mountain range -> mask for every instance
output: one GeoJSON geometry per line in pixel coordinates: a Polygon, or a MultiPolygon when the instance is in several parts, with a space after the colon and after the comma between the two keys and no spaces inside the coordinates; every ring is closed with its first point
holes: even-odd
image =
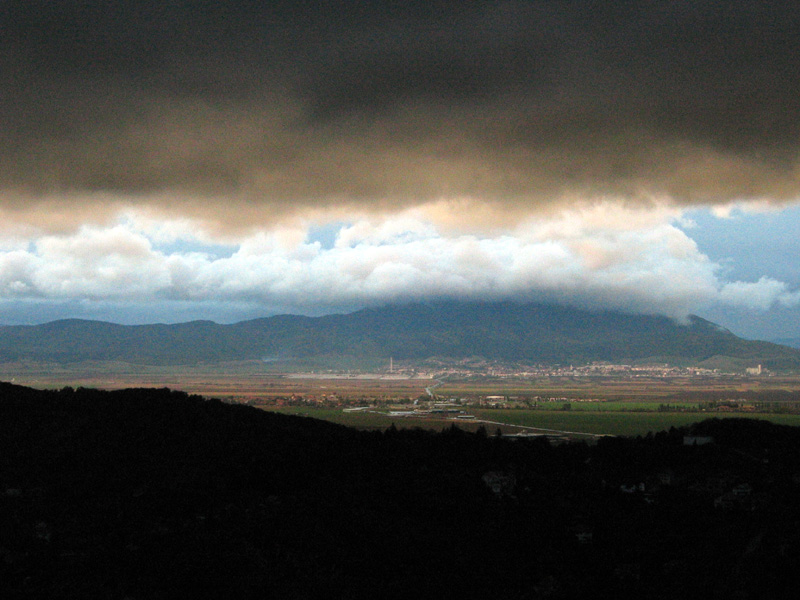
{"type": "Polygon", "coordinates": [[[627,362],[660,362],[678,365],[733,365],[739,368],[761,364],[766,368],[780,370],[800,368],[800,350],[767,342],[745,340],[717,325],[693,315],[683,324],[664,316],[637,315],[542,304],[441,302],[429,304],[393,305],[319,317],[282,315],[228,324],[200,321],[172,324],[130,325],[71,319],[30,326],[0,326],[0,363],[27,361],[69,363],[88,361],[115,361],[153,365],[179,365],[254,360],[270,362],[333,364],[385,364],[391,356],[395,361],[416,361],[436,357],[452,359],[479,357],[489,360],[546,364],[580,364],[594,361],[627,362]]]}

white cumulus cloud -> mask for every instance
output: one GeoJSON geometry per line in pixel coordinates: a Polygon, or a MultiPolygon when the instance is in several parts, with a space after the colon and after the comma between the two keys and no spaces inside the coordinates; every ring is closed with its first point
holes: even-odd
{"type": "Polygon", "coordinates": [[[226,255],[197,249],[214,242],[205,231],[193,235],[188,222],[173,223],[127,215],[107,227],[83,227],[71,233],[33,236],[23,244],[16,238],[0,245],[0,300],[28,299],[159,302],[255,303],[259,305],[292,307],[304,311],[439,298],[495,300],[510,299],[567,303],[590,307],[665,314],[680,318],[710,302],[761,310],[777,305],[790,306],[800,304],[800,292],[792,292],[785,283],[765,277],[756,282],[724,281],[719,269],[676,224],[681,214],[670,208],[634,209],[607,201],[524,222],[515,227],[482,234],[440,226],[423,207],[396,216],[364,217],[339,225],[333,244],[323,244],[311,235],[319,223],[297,223],[260,230],[238,240],[226,255]]]}
{"type": "Polygon", "coordinates": [[[790,292],[786,283],[767,277],[762,277],[756,282],[746,282],[738,281],[725,284],[720,291],[720,299],[726,304],[736,307],[765,310],[777,305],[788,307],[797,306],[800,302],[800,291],[790,292]]]}

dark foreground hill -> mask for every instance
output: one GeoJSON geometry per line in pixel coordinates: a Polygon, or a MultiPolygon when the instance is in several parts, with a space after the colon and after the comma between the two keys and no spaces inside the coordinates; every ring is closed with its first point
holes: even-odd
{"type": "Polygon", "coordinates": [[[86,361],[121,361],[140,364],[170,365],[243,360],[299,361],[313,359],[321,364],[338,362],[386,364],[390,356],[397,360],[423,360],[431,357],[462,358],[479,356],[491,360],[552,364],[579,364],[600,360],[616,362],[658,361],[681,365],[722,365],[753,366],[761,364],[770,369],[800,369],[800,350],[765,342],[744,340],[701,318],[693,317],[684,325],[664,317],[588,311],[568,307],[506,303],[442,303],[394,306],[315,318],[285,315],[224,325],[201,321],[172,325],[125,326],[93,321],[65,320],[34,326],[0,326],[0,362],[28,361],[67,363],[86,361]]]}
{"type": "Polygon", "coordinates": [[[360,432],[311,419],[284,416],[165,390],[43,392],[0,383],[0,596],[4,598],[356,598],[646,598],[792,598],[800,579],[800,432],[793,428],[746,420],[706,421],[692,431],[674,430],[638,439],[606,438],[596,445],[570,444],[552,447],[544,440],[515,441],[448,428],[437,434],[416,430],[360,432]],[[718,440],[707,445],[683,445],[687,432],[718,440]]]}

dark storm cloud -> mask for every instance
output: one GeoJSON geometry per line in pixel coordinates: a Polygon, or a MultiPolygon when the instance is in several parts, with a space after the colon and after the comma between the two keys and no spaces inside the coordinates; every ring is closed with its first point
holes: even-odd
{"type": "Polygon", "coordinates": [[[370,205],[468,196],[528,207],[570,194],[614,194],[634,198],[665,194],[680,202],[721,202],[750,197],[795,200],[800,189],[798,153],[800,142],[800,14],[790,2],[340,2],[115,2],[11,0],[0,3],[2,25],[0,57],[0,180],[8,202],[91,192],[200,198],[226,197],[283,210],[285,203],[317,205],[346,202],[370,205]]]}

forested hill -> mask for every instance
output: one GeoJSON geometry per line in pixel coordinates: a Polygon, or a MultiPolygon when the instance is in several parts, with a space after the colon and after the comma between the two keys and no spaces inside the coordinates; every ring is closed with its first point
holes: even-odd
{"type": "Polygon", "coordinates": [[[312,317],[284,315],[223,325],[204,320],[172,325],[159,324],[132,326],[81,320],[62,320],[41,325],[0,327],[0,362],[26,361],[67,363],[86,361],[122,361],[140,364],[178,364],[246,360],[296,360],[332,357],[360,360],[417,360],[432,357],[462,358],[476,356],[494,360],[524,361],[548,364],[578,364],[598,360],[618,362],[651,360],[685,365],[725,359],[737,359],[742,366],[760,364],[773,369],[792,369],[800,367],[800,350],[769,343],[745,340],[701,318],[691,317],[688,324],[680,324],[666,317],[590,311],[551,305],[503,303],[444,303],[416,304],[362,310],[349,314],[312,317]]]}
{"type": "Polygon", "coordinates": [[[412,594],[420,598],[605,598],[624,599],[793,598],[800,581],[797,561],[800,551],[799,429],[761,421],[713,420],[636,439],[604,437],[594,446],[578,443],[551,446],[545,439],[515,440],[448,427],[439,433],[409,429],[362,432],[308,418],[281,415],[162,389],[40,391],[0,382],[0,597],[5,599],[56,598],[228,599],[301,598],[400,599],[412,594]],[[683,436],[713,438],[715,444],[685,445],[683,436]]]}
{"type": "Polygon", "coordinates": [[[772,340],[774,342],[778,344],[785,345],[794,348],[800,348],[800,338],[795,337],[793,338],[780,338],[772,340]]]}

